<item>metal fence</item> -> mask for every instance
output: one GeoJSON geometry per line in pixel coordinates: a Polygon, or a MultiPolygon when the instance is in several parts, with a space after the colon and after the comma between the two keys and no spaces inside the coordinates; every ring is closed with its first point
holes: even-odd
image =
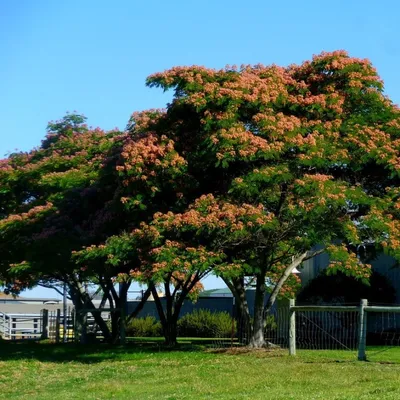
{"type": "MultiPolygon", "coordinates": [[[[325,305],[296,305],[293,300],[287,305],[282,304],[272,310],[265,320],[265,338],[268,345],[289,348],[290,354],[296,354],[296,349],[343,350],[357,352],[359,360],[366,360],[368,352],[377,351],[385,347],[400,347],[400,305],[382,305],[368,304],[368,300],[362,300],[360,305],[343,305],[339,306],[325,305]]],[[[75,329],[76,315],[73,308],[68,308],[65,318],[60,309],[54,311],[44,310],[39,314],[14,314],[0,312],[0,337],[5,340],[36,339],[47,339],[53,342],[67,342],[76,340],[75,329]]],[[[246,345],[250,339],[249,324],[237,317],[232,313],[232,323],[229,329],[225,329],[222,337],[216,330],[213,342],[213,347],[222,347],[246,345]]],[[[86,316],[87,332],[91,332],[100,338],[102,334],[91,315],[91,310],[82,310],[86,316]]],[[[110,316],[112,310],[102,309],[102,313],[104,317],[110,316]]],[[[122,329],[121,337],[125,335],[122,329]]]]}
{"type": "MultiPolygon", "coordinates": [[[[41,339],[45,339],[56,343],[73,341],[78,340],[76,332],[76,313],[73,307],[68,307],[64,318],[62,309],[50,310],[46,309],[42,309],[40,313],[31,314],[25,313],[8,313],[0,312],[0,338],[4,340],[41,339]]],[[[80,314],[84,313],[85,329],[86,333],[92,334],[97,338],[101,339],[103,334],[95,322],[90,310],[82,310],[80,314]]],[[[110,317],[110,310],[106,309],[102,309],[102,317],[107,321],[110,317]]],[[[118,309],[112,311],[120,310],[118,309]]]]}
{"type": "Polygon", "coordinates": [[[395,305],[380,306],[368,305],[368,301],[363,298],[359,306],[330,306],[326,305],[314,306],[296,306],[292,299],[289,306],[289,353],[292,355],[296,354],[296,349],[336,349],[357,350],[357,356],[359,360],[366,360],[368,349],[378,346],[400,346],[400,307],[395,305]]]}
{"type": "Polygon", "coordinates": [[[50,311],[47,313],[44,309],[42,312],[42,318],[43,324],[42,331],[43,331],[42,338],[47,337],[51,341],[56,343],[63,342],[70,342],[74,341],[75,337],[75,321],[74,312],[72,308],[68,308],[66,314],[65,319],[60,309],[54,311],[50,311]],[[44,328],[47,324],[48,328],[47,332],[44,332],[44,328]],[[47,323],[46,325],[45,319],[47,319],[47,323]]]}
{"type": "Polygon", "coordinates": [[[1,338],[6,340],[29,339],[37,339],[41,337],[42,333],[42,318],[40,314],[7,314],[0,311],[0,334],[1,338]]]}
{"type": "Polygon", "coordinates": [[[68,308],[65,321],[60,309],[55,311],[43,310],[38,314],[6,313],[0,312],[0,337],[5,340],[40,339],[48,339],[53,342],[68,341],[74,340],[74,323],[73,310],[68,308]],[[64,321],[67,323],[64,328],[64,321]]]}
{"type": "MultiPolygon", "coordinates": [[[[400,347],[400,307],[396,305],[373,305],[362,299],[361,304],[327,305],[295,305],[294,299],[287,305],[282,304],[271,311],[265,318],[265,339],[268,346],[273,347],[287,348],[292,355],[296,354],[296,350],[343,350],[351,352],[360,360],[364,360],[376,352],[382,352],[386,348],[400,347]]],[[[249,339],[251,334],[248,322],[235,317],[235,323],[231,338],[216,338],[213,343],[214,347],[244,346],[249,343],[249,339]]]]}

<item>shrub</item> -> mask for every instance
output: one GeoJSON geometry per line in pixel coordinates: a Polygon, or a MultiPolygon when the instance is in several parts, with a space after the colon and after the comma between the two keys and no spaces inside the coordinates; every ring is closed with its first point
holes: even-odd
{"type": "Polygon", "coordinates": [[[160,322],[156,320],[154,316],[148,316],[141,318],[135,318],[130,321],[126,327],[126,335],[133,337],[158,337],[162,336],[162,327],[160,322]]]}
{"type": "Polygon", "coordinates": [[[274,315],[268,315],[265,320],[265,333],[270,332],[272,332],[276,330],[278,326],[274,315]]]}
{"type": "MultiPolygon", "coordinates": [[[[212,312],[208,310],[199,309],[201,310],[194,310],[192,313],[184,315],[178,322],[178,336],[185,337],[202,337],[206,338],[225,337],[230,337],[232,329],[232,319],[228,312],[212,312]]],[[[236,323],[234,328],[236,331],[236,323]]]]}

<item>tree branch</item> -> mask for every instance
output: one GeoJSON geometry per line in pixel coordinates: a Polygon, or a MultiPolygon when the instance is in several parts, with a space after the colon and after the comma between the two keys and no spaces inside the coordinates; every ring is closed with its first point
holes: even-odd
{"type": "MultiPolygon", "coordinates": [[[[57,293],[63,296],[63,291],[62,291],[55,286],[47,284],[42,283],[38,283],[38,287],[39,286],[46,288],[55,290],[57,293]]],[[[67,295],[67,297],[69,300],[73,300],[72,299],[71,297],[67,295]]]]}
{"type": "Polygon", "coordinates": [[[136,318],[140,311],[143,309],[144,305],[149,297],[151,293],[151,289],[148,287],[146,291],[144,292],[140,301],[137,305],[134,311],[127,317],[126,322],[127,323],[133,319],[136,318]]]}
{"type": "Polygon", "coordinates": [[[292,262],[286,269],[272,291],[270,296],[264,309],[264,314],[268,313],[272,307],[282,287],[294,269],[302,263],[302,262],[312,258],[319,254],[323,253],[326,249],[321,249],[316,251],[307,251],[297,256],[292,262]]]}

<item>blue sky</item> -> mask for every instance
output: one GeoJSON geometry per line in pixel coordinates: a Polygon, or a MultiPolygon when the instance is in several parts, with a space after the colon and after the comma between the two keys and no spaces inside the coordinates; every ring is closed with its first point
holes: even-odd
{"type": "MultiPolygon", "coordinates": [[[[0,112],[0,158],[16,149],[26,151],[40,144],[48,121],[61,118],[66,112],[75,110],[87,116],[89,125],[110,129],[116,127],[123,129],[133,111],[164,106],[171,96],[158,90],[146,88],[144,82],[148,75],[174,66],[198,64],[222,69],[226,64],[258,63],[285,65],[301,62],[324,50],[346,49],[353,56],[371,59],[385,83],[386,92],[396,103],[400,103],[400,80],[398,74],[400,59],[400,28],[398,22],[400,7],[398,0],[337,0],[333,2],[287,0],[283,1],[259,0],[248,1],[226,0],[150,0],[146,1],[128,0],[64,0],[0,0],[0,112]]],[[[218,284],[212,279],[205,285],[210,287],[218,284]]]]}

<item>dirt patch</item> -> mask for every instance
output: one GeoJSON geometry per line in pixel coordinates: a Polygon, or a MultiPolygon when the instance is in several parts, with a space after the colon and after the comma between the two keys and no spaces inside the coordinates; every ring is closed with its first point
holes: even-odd
{"type": "Polygon", "coordinates": [[[233,348],[214,349],[210,349],[206,352],[217,354],[240,355],[247,354],[260,357],[265,356],[278,356],[286,354],[287,350],[277,347],[268,347],[259,349],[247,347],[231,347],[233,348]]]}

